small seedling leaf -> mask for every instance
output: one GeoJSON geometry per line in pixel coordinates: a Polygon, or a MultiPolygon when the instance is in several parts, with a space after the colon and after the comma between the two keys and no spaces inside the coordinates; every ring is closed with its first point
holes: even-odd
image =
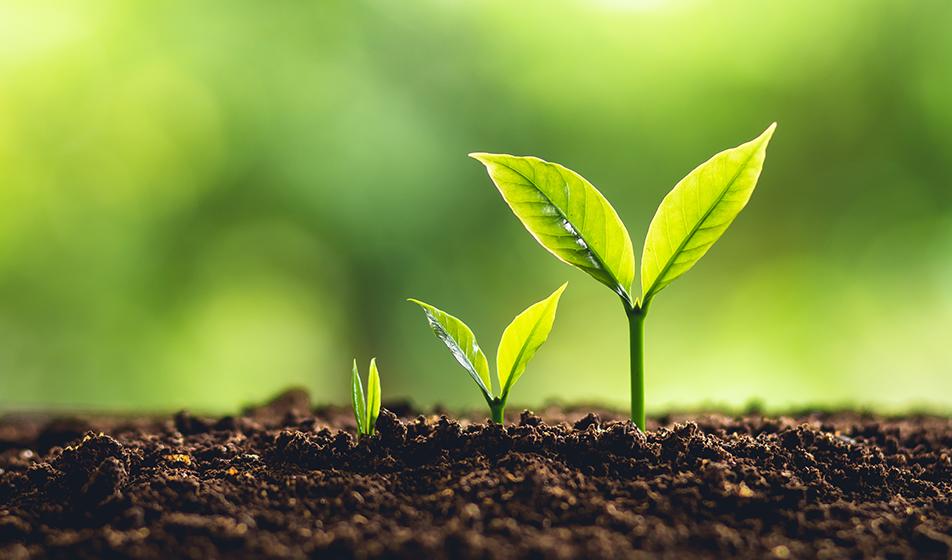
{"type": "Polygon", "coordinates": [[[491,400],[492,396],[488,362],[483,352],[480,348],[472,331],[461,320],[419,300],[408,299],[422,308],[430,326],[436,335],[447,347],[456,359],[471,376],[483,393],[486,399],[491,400]]]}
{"type": "Polygon", "coordinates": [[[503,332],[497,354],[497,372],[502,399],[506,400],[509,390],[518,380],[524,372],[528,363],[547,339],[552,329],[560,297],[568,284],[564,284],[546,299],[532,305],[516,317],[503,332]]]}
{"type": "Polygon", "coordinates": [[[379,375],[375,357],[370,362],[368,381],[366,415],[365,429],[368,435],[373,433],[380,409],[381,405],[381,391],[379,375]]]}
{"type": "Polygon", "coordinates": [[[631,303],[630,291],[634,276],[635,259],[629,234],[614,209],[600,192],[581,175],[562,166],[533,157],[523,157],[501,154],[475,153],[469,155],[484,164],[492,180],[508,205],[530,233],[542,246],[559,259],[584,271],[619,294],[626,302],[631,303]]]}
{"type": "Polygon", "coordinates": [[[719,153],[696,168],[680,181],[663,200],[649,226],[642,259],[642,286],[643,300],[647,302],[666,286],[690,269],[720,237],[748,202],[760,175],[769,141],[776,127],[776,122],[755,139],[739,146],[719,153]]]}
{"type": "Polygon", "coordinates": [[[358,434],[363,434],[367,431],[365,430],[366,410],[363,389],[355,359],[353,363],[352,382],[352,392],[353,408],[357,425],[358,434]]]}

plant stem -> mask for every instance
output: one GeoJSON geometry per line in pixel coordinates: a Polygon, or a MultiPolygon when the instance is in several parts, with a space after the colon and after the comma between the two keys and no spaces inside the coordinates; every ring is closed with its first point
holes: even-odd
{"type": "Polygon", "coordinates": [[[492,421],[498,424],[504,424],[504,419],[505,401],[496,399],[490,403],[491,417],[492,421]]]}
{"type": "Polygon", "coordinates": [[[643,432],[645,428],[645,420],[644,371],[644,323],[647,311],[647,307],[637,303],[633,306],[626,305],[626,313],[629,324],[630,346],[630,365],[631,375],[630,380],[631,402],[631,419],[643,432]]]}

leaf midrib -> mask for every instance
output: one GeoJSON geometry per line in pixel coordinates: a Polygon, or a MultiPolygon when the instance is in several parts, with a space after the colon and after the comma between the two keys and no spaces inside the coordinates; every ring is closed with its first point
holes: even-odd
{"type": "MultiPolygon", "coordinates": [[[[437,321],[438,326],[448,338],[462,353],[468,364],[468,367],[464,366],[468,373],[474,376],[474,380],[476,380],[479,387],[485,393],[492,393],[489,389],[485,387],[485,383],[480,375],[477,367],[473,359],[471,359],[466,350],[459,342],[457,338],[451,335],[443,324],[437,321]]],[[[481,350],[475,340],[475,334],[473,337],[473,343],[475,347],[473,355],[478,356],[481,350]]]]}
{"type": "MultiPolygon", "coordinates": [[[[554,202],[548,195],[536,186],[533,180],[517,169],[503,162],[499,162],[499,164],[511,170],[524,179],[540,193],[557,212],[560,217],[572,226],[577,235],[585,242],[587,251],[593,255],[599,266],[612,280],[623,293],[630,302],[631,296],[615,275],[608,267],[602,257],[582,235],[575,225],[554,202]]],[[[567,184],[561,172],[556,168],[563,182],[567,184]]],[[[552,163],[536,158],[537,159],[547,165],[553,165],[552,163]]]]}
{"type": "MultiPolygon", "coordinates": [[[[460,364],[466,372],[470,374],[474,381],[485,396],[492,396],[491,388],[485,387],[485,383],[479,374],[476,365],[456,338],[449,333],[446,328],[434,315],[433,310],[437,310],[448,316],[453,317],[465,326],[463,322],[457,318],[439,310],[422,301],[411,299],[411,301],[421,306],[426,316],[433,319],[432,329],[434,325],[441,330],[454,345],[460,350],[468,365],[460,364]]],[[[470,330],[476,350],[476,355],[482,352],[479,346],[474,333],[470,330]]]]}
{"type": "Polygon", "coordinates": [[[673,265],[678,255],[683,251],[687,244],[700,228],[701,224],[703,224],[717,206],[723,199],[734,184],[758,150],[754,150],[744,161],[735,174],[701,218],[692,228],[690,232],[679,245],[657,276],[652,284],[648,289],[644,291],[643,297],[645,302],[654,296],[654,291],[659,282],[663,281],[664,277],[673,265]]]}

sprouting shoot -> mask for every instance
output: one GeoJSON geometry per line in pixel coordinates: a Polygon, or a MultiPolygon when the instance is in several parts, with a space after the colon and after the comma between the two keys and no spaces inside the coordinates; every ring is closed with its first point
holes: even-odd
{"type": "Polygon", "coordinates": [[[356,358],[353,363],[352,378],[352,398],[358,438],[372,435],[378,418],[381,404],[381,389],[378,369],[374,357],[370,362],[366,398],[358,370],[356,358]]]}
{"type": "Polygon", "coordinates": [[[458,362],[469,374],[479,388],[490,409],[492,421],[503,424],[505,407],[511,389],[523,374],[528,363],[549,336],[554,322],[559,300],[567,284],[563,284],[547,298],[532,305],[516,317],[503,332],[497,352],[496,368],[497,382],[494,389],[489,370],[488,360],[479,346],[473,333],[466,324],[457,318],[421,301],[413,299],[408,300],[421,307],[431,328],[439,339],[445,344],[458,362]]]}

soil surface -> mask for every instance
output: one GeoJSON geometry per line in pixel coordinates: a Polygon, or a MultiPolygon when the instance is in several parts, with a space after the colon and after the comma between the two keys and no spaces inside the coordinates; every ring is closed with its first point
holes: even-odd
{"type": "Polygon", "coordinates": [[[288,392],[270,404],[231,418],[209,419],[182,413],[166,419],[92,418],[50,421],[35,417],[9,417],[0,422],[0,558],[300,558],[304,557],[507,558],[950,558],[952,548],[952,419],[940,417],[881,418],[850,413],[814,414],[785,417],[691,415],[654,418],[644,434],[612,412],[552,409],[510,416],[505,427],[437,416],[414,416],[407,406],[392,406],[379,417],[378,435],[356,442],[349,410],[336,408],[311,409],[306,393],[288,392]]]}

